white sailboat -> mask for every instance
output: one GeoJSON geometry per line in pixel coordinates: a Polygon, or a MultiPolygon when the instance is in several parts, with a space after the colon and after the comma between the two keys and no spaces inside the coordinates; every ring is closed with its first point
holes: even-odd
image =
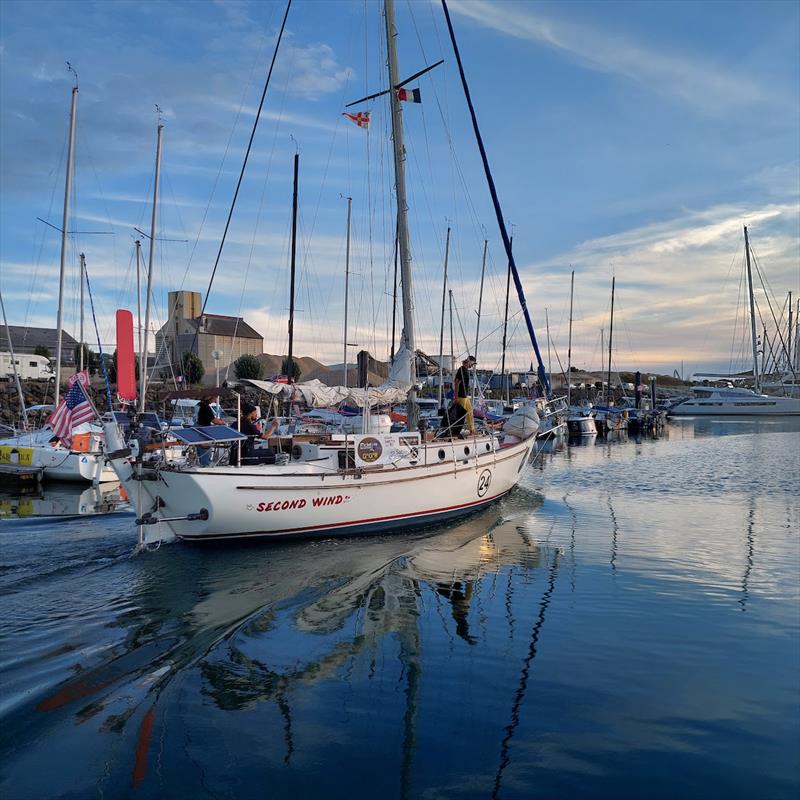
{"type": "Polygon", "coordinates": [[[574,285],[574,269],[571,273],[569,322],[568,335],[567,374],[567,406],[568,410],[567,425],[570,434],[578,436],[589,436],[597,434],[597,428],[593,413],[590,405],[572,407],[572,390],[571,357],[573,313],[574,285]]]}
{"type": "MultiPolygon", "coordinates": [[[[385,15],[394,156],[398,241],[402,280],[403,333],[394,371],[395,380],[405,364],[404,389],[407,394],[409,433],[341,435],[294,447],[291,457],[274,464],[202,467],[185,462],[145,462],[114,422],[106,424],[108,456],[136,508],[142,543],[173,540],[215,540],[246,537],[293,537],[313,535],[345,535],[424,525],[470,513],[503,497],[517,484],[534,444],[538,420],[530,410],[522,410],[507,422],[502,436],[491,433],[428,442],[415,430],[418,418],[414,374],[415,335],[412,308],[411,254],[406,197],[402,112],[396,90],[399,82],[393,0],[385,0],[385,15]]],[[[361,407],[367,411],[378,399],[362,388],[361,407]]],[[[508,240],[496,196],[494,202],[507,250],[508,240]]],[[[198,428],[198,441],[214,432],[198,428]]],[[[238,433],[223,442],[235,442],[238,433]]],[[[517,287],[522,290],[514,267],[517,287]]]]}
{"type": "Polygon", "coordinates": [[[724,386],[697,387],[693,391],[694,396],[671,407],[668,412],[670,416],[779,416],[800,415],[800,398],[767,395],[762,393],[761,374],[759,367],[758,337],[756,331],[756,313],[748,229],[744,225],[746,268],[749,300],[754,389],[735,387],[731,384],[724,386]]]}
{"type": "MultiPolygon", "coordinates": [[[[70,481],[104,482],[117,480],[115,472],[106,461],[102,449],[104,434],[99,426],[87,423],[74,429],[72,443],[67,448],[54,437],[53,431],[48,425],[39,430],[26,432],[4,439],[0,462],[17,466],[21,469],[39,470],[45,478],[70,481]]],[[[71,187],[74,164],[74,145],[78,89],[77,79],[72,91],[63,211],[62,222],[55,375],[55,398],[54,407],[58,407],[60,394],[64,294],[71,187]]],[[[84,261],[81,255],[81,283],[84,279],[84,261]]]]}

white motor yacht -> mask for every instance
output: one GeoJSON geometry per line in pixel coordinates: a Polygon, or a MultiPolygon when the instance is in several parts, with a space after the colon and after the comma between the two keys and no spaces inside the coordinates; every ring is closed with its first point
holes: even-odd
{"type": "Polygon", "coordinates": [[[731,386],[717,387],[698,387],[693,390],[693,397],[676,404],[667,411],[670,416],[760,416],[800,415],[800,399],[761,394],[749,389],[731,386]]]}

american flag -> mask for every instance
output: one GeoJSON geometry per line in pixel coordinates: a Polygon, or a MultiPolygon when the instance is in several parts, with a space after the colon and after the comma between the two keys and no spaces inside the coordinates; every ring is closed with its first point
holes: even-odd
{"type": "Polygon", "coordinates": [[[48,421],[57,437],[68,447],[71,445],[73,428],[95,417],[94,411],[84,392],[80,380],[75,380],[71,387],[49,418],[48,421]]]}

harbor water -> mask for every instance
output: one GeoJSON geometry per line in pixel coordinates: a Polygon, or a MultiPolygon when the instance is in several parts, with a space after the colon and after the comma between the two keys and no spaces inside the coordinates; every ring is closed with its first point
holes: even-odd
{"type": "Polygon", "coordinates": [[[90,515],[59,500],[59,516],[39,517],[49,493],[79,494],[85,487],[45,487],[41,503],[0,498],[0,629],[0,795],[4,798],[557,798],[797,798],[800,784],[800,425],[796,422],[685,420],[671,423],[661,439],[553,443],[542,448],[512,495],[488,510],[439,528],[375,537],[229,546],[172,545],[132,556],[135,531],[130,512],[90,515]]]}

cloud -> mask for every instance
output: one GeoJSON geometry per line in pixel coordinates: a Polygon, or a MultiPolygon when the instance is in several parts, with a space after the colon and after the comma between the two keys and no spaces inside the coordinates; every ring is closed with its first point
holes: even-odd
{"type": "Polygon", "coordinates": [[[452,0],[450,7],[453,12],[469,19],[484,27],[512,37],[544,45],[563,54],[588,69],[622,76],[641,85],[653,88],[688,104],[703,113],[714,113],[777,100],[769,88],[760,85],[745,73],[734,74],[711,62],[694,57],[671,54],[598,29],[541,15],[519,10],[520,6],[504,4],[501,11],[497,3],[486,0],[452,0]]]}
{"type": "Polygon", "coordinates": [[[321,95],[339,91],[353,75],[353,70],[338,63],[334,50],[329,45],[322,43],[313,43],[303,46],[298,46],[289,37],[282,46],[283,54],[281,70],[289,75],[287,87],[290,91],[310,99],[318,99],[321,95]]]}

